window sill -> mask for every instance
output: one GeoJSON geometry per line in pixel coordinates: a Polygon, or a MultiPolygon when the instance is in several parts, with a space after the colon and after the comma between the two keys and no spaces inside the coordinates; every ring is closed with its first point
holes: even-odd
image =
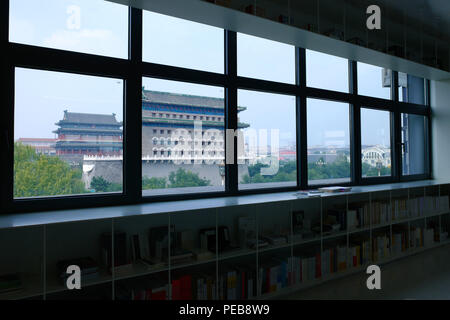
{"type": "MultiPolygon", "coordinates": [[[[298,195],[293,191],[285,192],[238,196],[191,200],[170,201],[164,202],[114,206],[108,207],[68,210],[48,211],[18,214],[9,214],[0,216],[0,229],[15,228],[31,226],[37,226],[50,224],[83,221],[107,219],[117,219],[126,217],[156,214],[164,214],[177,212],[210,209],[217,209],[245,205],[255,205],[268,203],[285,202],[303,199],[307,199],[309,196],[302,195],[298,195]]],[[[328,194],[322,194],[321,197],[331,197],[382,191],[386,191],[438,185],[444,183],[434,180],[425,180],[421,181],[352,187],[351,192],[328,194]]]]}

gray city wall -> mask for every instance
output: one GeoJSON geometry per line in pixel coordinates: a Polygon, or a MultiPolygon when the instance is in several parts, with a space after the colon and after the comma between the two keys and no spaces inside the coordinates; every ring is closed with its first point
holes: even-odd
{"type": "MultiPolygon", "coordinates": [[[[150,177],[167,178],[171,172],[176,171],[180,168],[198,174],[200,178],[210,180],[211,186],[218,186],[222,185],[222,178],[220,174],[219,167],[216,165],[196,164],[198,165],[188,164],[179,164],[143,161],[142,168],[143,176],[150,177]]],[[[84,161],[83,165],[88,166],[93,165],[93,169],[88,172],[83,171],[83,181],[88,189],[93,178],[94,177],[102,177],[109,182],[118,183],[122,183],[123,179],[122,160],[110,161],[96,160],[98,161],[84,161]]],[[[239,181],[241,181],[244,175],[248,173],[248,165],[239,165],[239,181]]]]}

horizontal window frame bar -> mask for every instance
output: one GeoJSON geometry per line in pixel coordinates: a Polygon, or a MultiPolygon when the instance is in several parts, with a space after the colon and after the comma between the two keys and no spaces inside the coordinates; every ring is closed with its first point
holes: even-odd
{"type": "Polygon", "coordinates": [[[230,87],[230,83],[228,75],[211,72],[184,68],[153,63],[147,62],[139,63],[139,73],[142,78],[152,78],[173,81],[220,87],[230,87]]]}
{"type": "Polygon", "coordinates": [[[55,49],[39,47],[13,43],[9,43],[8,53],[10,57],[10,63],[16,67],[58,72],[71,73],[109,78],[126,79],[130,74],[131,65],[129,60],[96,55],[55,49]]]}
{"type": "Polygon", "coordinates": [[[361,178],[360,185],[371,185],[375,184],[392,183],[394,182],[395,178],[393,174],[393,172],[391,169],[391,175],[387,176],[376,176],[366,177],[362,176],[361,178]]]}

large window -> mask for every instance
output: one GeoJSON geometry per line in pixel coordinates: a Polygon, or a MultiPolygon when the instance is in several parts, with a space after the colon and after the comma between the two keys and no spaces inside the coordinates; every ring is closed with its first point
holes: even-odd
{"type": "Polygon", "coordinates": [[[350,149],[349,126],[349,105],[344,103],[312,99],[307,100],[308,156],[308,179],[310,184],[330,184],[348,182],[350,181],[350,149]]]}
{"type": "Polygon", "coordinates": [[[390,118],[390,112],[386,111],[363,108],[361,110],[361,135],[362,171],[362,177],[368,177],[387,176],[391,175],[391,151],[390,118]]]}
{"type": "Polygon", "coordinates": [[[9,40],[13,42],[37,46],[108,56],[127,58],[128,54],[128,7],[103,0],[41,0],[37,1],[23,0],[10,0],[10,28],[9,40]]]}
{"type": "Polygon", "coordinates": [[[224,88],[148,78],[144,78],[142,96],[142,183],[143,195],[190,193],[195,193],[209,191],[223,191],[225,183],[224,124],[224,88]]]}
{"type": "Polygon", "coordinates": [[[5,155],[0,173],[6,182],[0,186],[0,209],[13,211],[64,208],[193,198],[312,188],[325,185],[383,183],[429,178],[430,172],[428,80],[392,70],[301,48],[288,44],[112,3],[104,0],[47,0],[37,1],[11,0],[9,16],[9,38],[3,44],[9,57],[2,66],[3,75],[15,82],[4,86],[2,124],[0,147],[5,155]]]}
{"type": "Polygon", "coordinates": [[[238,151],[239,160],[238,175],[240,189],[265,188],[287,186],[295,186],[297,182],[296,130],[296,120],[295,97],[277,94],[273,94],[242,90],[238,90],[238,113],[239,119],[238,126],[242,133],[240,137],[243,141],[242,146],[238,151]]]}
{"type": "Polygon", "coordinates": [[[123,132],[123,81],[121,80],[54,72],[16,68],[15,90],[14,155],[14,198],[19,198],[117,192],[122,192],[123,132]]]}

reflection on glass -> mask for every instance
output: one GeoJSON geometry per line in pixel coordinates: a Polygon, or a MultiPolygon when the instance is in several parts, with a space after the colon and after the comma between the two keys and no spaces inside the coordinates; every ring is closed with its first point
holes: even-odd
{"type": "Polygon", "coordinates": [[[238,150],[239,162],[238,170],[239,180],[239,188],[261,188],[291,186],[295,186],[297,181],[296,148],[296,118],[295,97],[282,95],[243,90],[238,90],[239,126],[242,133],[241,138],[243,142],[238,150]]]}
{"type": "Polygon", "coordinates": [[[14,198],[46,196],[54,196],[122,191],[123,117],[123,81],[119,80],[54,72],[16,68],[15,92],[14,171],[14,198]]]}
{"type": "Polygon", "coordinates": [[[122,58],[128,58],[128,7],[103,0],[42,0],[38,1],[22,0],[10,0],[10,6],[9,41],[25,44],[72,51],[122,58]]]}
{"type": "Polygon", "coordinates": [[[308,179],[310,184],[327,184],[347,182],[350,181],[350,149],[349,126],[349,104],[313,99],[307,99],[307,119],[308,127],[307,131],[308,143],[308,179]]]}
{"type": "Polygon", "coordinates": [[[349,90],[348,83],[348,60],[330,55],[317,52],[310,50],[306,50],[306,72],[307,86],[324,89],[346,92],[349,90]]]}
{"type": "Polygon", "coordinates": [[[142,102],[142,183],[143,195],[190,193],[210,191],[223,191],[225,182],[224,151],[224,88],[148,78],[143,78],[142,102]]]}
{"type": "Polygon", "coordinates": [[[390,112],[363,108],[361,110],[361,141],[362,163],[362,177],[383,176],[389,176],[391,173],[391,158],[390,135],[390,112]]]}
{"type": "Polygon", "coordinates": [[[399,72],[398,74],[399,82],[399,86],[398,90],[399,94],[399,101],[404,102],[419,104],[425,104],[425,84],[424,79],[403,73],[399,72]]]}
{"type": "Polygon", "coordinates": [[[427,118],[425,116],[409,114],[402,114],[401,117],[402,139],[402,170],[404,175],[408,175],[421,174],[425,173],[426,145],[425,139],[426,125],[427,118]]]}
{"type": "Polygon", "coordinates": [[[391,70],[359,62],[357,64],[358,92],[358,94],[368,96],[386,99],[390,99],[391,95],[391,70]]]}
{"type": "Polygon", "coordinates": [[[241,76],[260,79],[295,84],[295,47],[290,45],[239,33],[237,33],[237,61],[238,75],[241,76]]]}
{"type": "Polygon", "coordinates": [[[181,19],[147,11],[143,11],[143,60],[150,62],[187,68],[219,73],[223,73],[224,69],[224,31],[221,29],[181,19]]]}

